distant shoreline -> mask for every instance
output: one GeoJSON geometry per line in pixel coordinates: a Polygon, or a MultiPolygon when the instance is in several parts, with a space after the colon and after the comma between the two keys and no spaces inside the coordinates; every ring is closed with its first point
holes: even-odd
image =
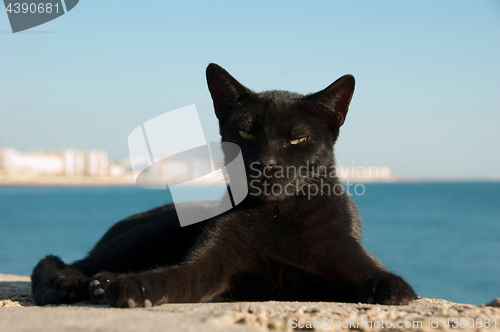
{"type": "Polygon", "coordinates": [[[12,178],[0,177],[0,187],[74,187],[108,186],[134,186],[135,184],[133,177],[45,177],[23,178],[12,178]]]}

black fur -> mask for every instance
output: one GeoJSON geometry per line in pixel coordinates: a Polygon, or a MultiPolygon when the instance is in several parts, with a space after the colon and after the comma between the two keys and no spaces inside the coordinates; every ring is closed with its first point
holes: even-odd
{"type": "Polygon", "coordinates": [[[39,262],[32,275],[35,304],[68,303],[86,300],[118,307],[150,306],[168,302],[205,302],[219,296],[240,300],[285,300],[362,302],[388,304],[405,304],[416,298],[415,292],[405,281],[390,272],[362,246],[360,221],[355,205],[347,193],[340,191],[341,185],[335,173],[333,147],[346,116],[354,88],[354,78],[347,74],[322,91],[307,96],[281,91],[255,93],[242,85],[218,65],[212,64],[207,67],[207,81],[219,122],[222,141],[233,142],[241,147],[246,167],[250,193],[240,205],[226,213],[207,221],[181,228],[172,204],[132,216],[114,225],[95,246],[86,258],[67,266],[56,256],[48,256],[39,262]],[[280,193],[264,190],[273,186],[290,189],[280,193]],[[279,170],[296,169],[285,176],[279,170]]]}

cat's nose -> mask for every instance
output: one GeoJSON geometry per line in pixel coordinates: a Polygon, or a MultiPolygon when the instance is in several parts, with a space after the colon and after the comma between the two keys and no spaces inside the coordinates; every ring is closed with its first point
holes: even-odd
{"type": "Polygon", "coordinates": [[[274,158],[270,158],[262,161],[262,168],[264,172],[268,173],[274,171],[276,167],[277,163],[275,159],[274,158]]]}
{"type": "Polygon", "coordinates": [[[277,162],[275,158],[271,157],[267,158],[263,158],[261,161],[262,167],[265,168],[267,167],[272,168],[276,167],[277,162]]]}
{"type": "Polygon", "coordinates": [[[274,164],[267,164],[269,165],[264,165],[263,170],[265,172],[269,172],[273,171],[276,165],[274,164]]]}

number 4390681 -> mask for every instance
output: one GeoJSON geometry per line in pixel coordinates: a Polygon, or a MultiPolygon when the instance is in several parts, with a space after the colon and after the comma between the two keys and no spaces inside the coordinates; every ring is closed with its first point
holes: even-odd
{"type": "Polygon", "coordinates": [[[39,4],[33,3],[30,4],[26,3],[9,3],[5,10],[10,14],[11,13],[19,14],[17,13],[33,13],[31,14],[38,13],[47,13],[49,14],[53,12],[58,13],[59,11],[59,4],[45,3],[37,3],[39,4]]]}

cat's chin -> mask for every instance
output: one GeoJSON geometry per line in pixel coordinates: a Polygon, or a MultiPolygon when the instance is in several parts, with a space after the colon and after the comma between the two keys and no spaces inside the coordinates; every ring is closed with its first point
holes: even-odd
{"type": "Polygon", "coordinates": [[[254,181],[249,183],[249,196],[253,196],[257,200],[263,202],[273,202],[284,201],[296,197],[300,192],[301,187],[297,187],[297,185],[292,182],[282,182],[276,181],[272,182],[264,180],[265,181],[254,181]]]}
{"type": "Polygon", "coordinates": [[[283,200],[287,198],[289,198],[289,196],[283,196],[285,197],[280,196],[276,196],[270,195],[272,196],[265,196],[261,197],[262,200],[266,202],[274,202],[283,200]]]}

